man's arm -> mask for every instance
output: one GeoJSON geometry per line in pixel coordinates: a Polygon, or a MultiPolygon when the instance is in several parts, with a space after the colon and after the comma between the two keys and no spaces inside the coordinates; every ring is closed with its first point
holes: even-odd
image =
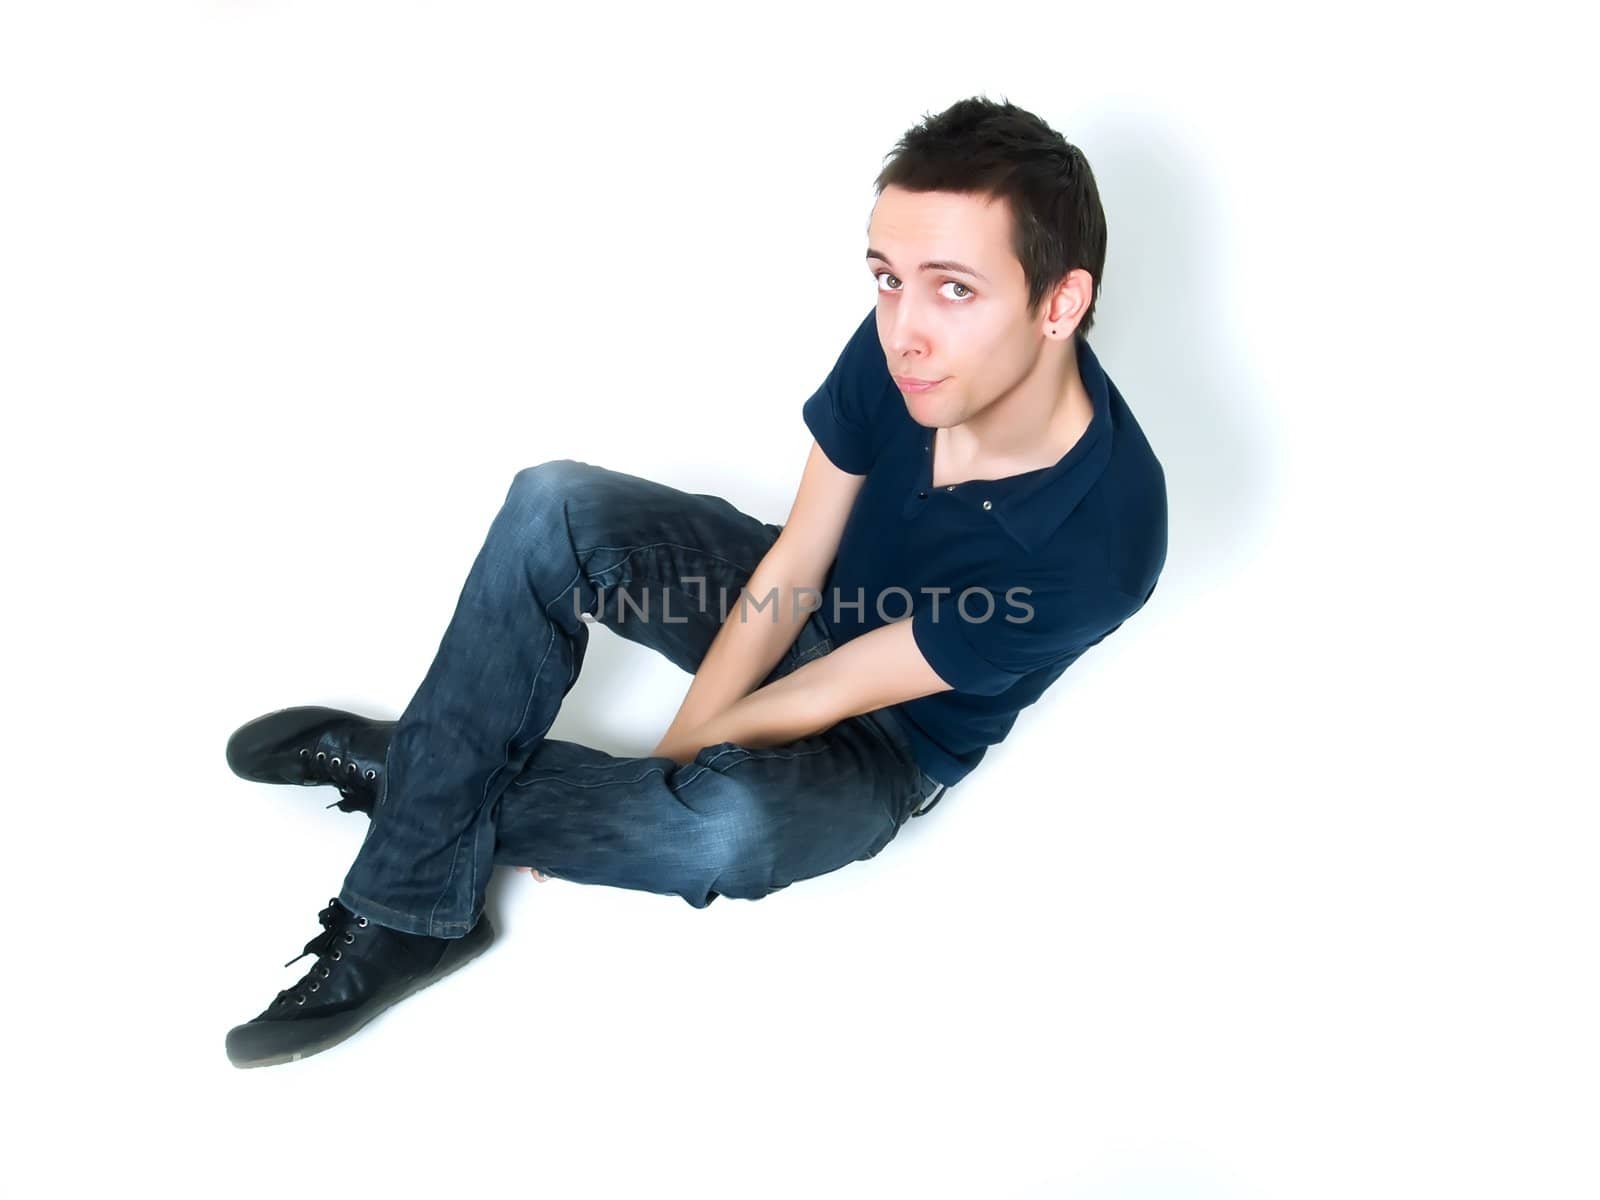
{"type": "MultiPolygon", "coordinates": [[[[653,753],[677,758],[697,730],[745,696],[770,673],[798,635],[810,611],[795,603],[796,594],[808,588],[814,603],[836,555],[845,524],[865,476],[841,471],[813,441],[797,493],[784,529],[745,585],[751,601],[734,603],[700,665],[677,714],[653,753]]],[[[689,758],[704,743],[686,748],[689,758]]]]}
{"type": "Polygon", "coordinates": [[[753,747],[779,745],[826,730],[847,717],[950,689],[950,685],[934,672],[913,639],[909,618],[877,628],[736,701],[718,715],[669,742],[666,738],[655,752],[685,764],[703,747],[727,742],[753,747]]]}

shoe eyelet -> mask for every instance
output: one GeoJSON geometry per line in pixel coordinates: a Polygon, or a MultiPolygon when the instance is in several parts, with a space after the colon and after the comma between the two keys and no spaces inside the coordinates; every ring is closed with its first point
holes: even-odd
{"type": "Polygon", "coordinates": [[[296,1000],[297,1004],[303,1006],[305,1003],[305,996],[302,994],[296,996],[296,1000]]]}
{"type": "Polygon", "coordinates": [[[320,982],[314,982],[310,984],[309,989],[310,992],[314,992],[318,990],[320,986],[320,982]]]}
{"type": "Polygon", "coordinates": [[[302,759],[308,759],[311,757],[311,753],[309,749],[303,748],[299,750],[299,757],[302,759]]]}
{"type": "Polygon", "coordinates": [[[330,969],[324,964],[322,971],[322,977],[326,978],[330,977],[331,973],[330,969]]]}
{"type": "Polygon", "coordinates": [[[368,925],[368,919],[363,916],[358,918],[358,926],[363,928],[368,925]]]}
{"type": "Polygon", "coordinates": [[[376,771],[369,768],[365,773],[365,778],[369,781],[375,779],[376,771]]]}
{"type": "Polygon", "coordinates": [[[343,939],[347,944],[354,942],[354,934],[350,931],[346,931],[343,939]]]}
{"type": "Polygon", "coordinates": [[[321,762],[327,758],[326,752],[318,751],[315,756],[317,761],[321,762]]]}
{"type": "Polygon", "coordinates": [[[333,756],[330,761],[330,765],[336,770],[342,763],[342,758],[339,756],[333,756]]]}
{"type": "Polygon", "coordinates": [[[335,961],[341,960],[342,956],[342,951],[335,949],[332,956],[335,961]]]}
{"type": "Polygon", "coordinates": [[[357,766],[353,761],[346,764],[346,770],[348,774],[355,774],[359,771],[357,766]]]}

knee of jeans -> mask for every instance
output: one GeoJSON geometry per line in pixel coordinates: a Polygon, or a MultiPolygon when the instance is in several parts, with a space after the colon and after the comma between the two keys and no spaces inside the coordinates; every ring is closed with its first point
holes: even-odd
{"type": "Polygon", "coordinates": [[[548,538],[557,537],[568,527],[567,502],[579,489],[581,476],[592,468],[588,464],[561,458],[517,470],[490,533],[491,553],[506,557],[508,561],[520,561],[530,548],[539,546],[548,538]]]}
{"type": "Polygon", "coordinates": [[[522,468],[515,473],[506,498],[508,503],[539,504],[568,495],[585,473],[591,469],[590,464],[570,459],[555,459],[522,468]]]}
{"type": "Polygon", "coordinates": [[[718,795],[714,804],[704,810],[697,832],[695,856],[699,866],[714,878],[746,874],[756,860],[770,853],[773,834],[772,818],[768,810],[753,793],[724,777],[718,777],[712,785],[718,795]]]}
{"type": "Polygon", "coordinates": [[[736,871],[766,842],[765,823],[752,805],[741,802],[722,807],[705,819],[699,830],[697,854],[702,866],[715,875],[736,871]]]}

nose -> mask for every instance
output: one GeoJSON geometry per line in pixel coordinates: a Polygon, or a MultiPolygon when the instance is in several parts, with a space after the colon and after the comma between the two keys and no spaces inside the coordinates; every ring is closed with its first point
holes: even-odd
{"type": "Polygon", "coordinates": [[[897,305],[885,331],[884,341],[893,374],[916,373],[912,363],[925,356],[926,339],[921,330],[921,315],[913,306],[902,299],[897,305]],[[897,368],[896,363],[905,364],[897,368]]]}

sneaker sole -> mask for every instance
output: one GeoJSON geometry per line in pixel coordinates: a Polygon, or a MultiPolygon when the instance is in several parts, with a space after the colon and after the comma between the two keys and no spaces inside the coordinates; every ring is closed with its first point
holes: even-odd
{"type": "MultiPolygon", "coordinates": [[[[480,955],[495,942],[495,931],[488,925],[488,935],[474,941],[471,933],[453,942],[432,972],[413,981],[402,990],[375,1008],[298,1021],[247,1023],[229,1032],[226,1045],[229,1061],[236,1067],[244,1069],[274,1065],[295,1061],[327,1050],[352,1036],[396,1004],[453,973],[480,955]],[[307,1042],[304,1037],[313,1030],[320,1030],[320,1035],[307,1042]],[[456,950],[456,943],[475,942],[456,950]]],[[[487,924],[488,916],[482,915],[479,924],[487,924]]]]}

